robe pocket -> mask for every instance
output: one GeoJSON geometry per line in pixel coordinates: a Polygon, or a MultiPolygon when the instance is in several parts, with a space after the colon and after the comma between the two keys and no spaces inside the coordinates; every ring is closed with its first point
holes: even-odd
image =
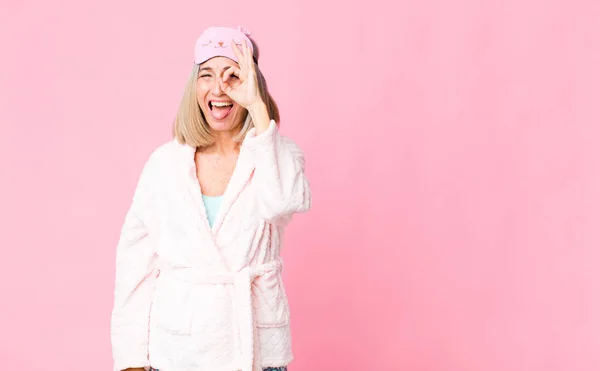
{"type": "Polygon", "coordinates": [[[190,291],[184,289],[181,285],[173,284],[167,279],[159,276],[156,282],[155,292],[150,315],[150,323],[164,331],[171,333],[178,334],[187,335],[191,334],[192,312],[192,307],[189,302],[190,296],[190,291]]]}
{"type": "Polygon", "coordinates": [[[286,326],[289,322],[290,317],[289,310],[289,306],[285,292],[280,271],[273,271],[258,277],[253,281],[252,290],[252,302],[255,314],[257,327],[279,327],[286,326]]]}

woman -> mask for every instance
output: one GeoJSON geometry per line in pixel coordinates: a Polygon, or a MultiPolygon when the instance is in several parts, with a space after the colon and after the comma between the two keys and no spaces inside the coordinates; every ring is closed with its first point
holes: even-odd
{"type": "Polygon", "coordinates": [[[202,33],[195,45],[195,66],[188,82],[174,125],[174,139],[156,149],[145,164],[123,227],[117,249],[115,299],[111,322],[111,336],[115,371],[153,369],[164,371],[261,371],[265,369],[285,370],[292,359],[288,303],[282,281],[280,251],[284,229],[294,213],[309,210],[311,202],[309,185],[304,172],[304,155],[295,143],[278,132],[279,112],[257,65],[259,53],[244,28],[211,27],[202,33]]]}

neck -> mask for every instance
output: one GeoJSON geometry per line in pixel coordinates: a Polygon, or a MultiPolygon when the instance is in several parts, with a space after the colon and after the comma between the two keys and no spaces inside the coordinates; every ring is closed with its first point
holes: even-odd
{"type": "Polygon", "coordinates": [[[233,131],[221,131],[213,132],[212,135],[214,139],[214,143],[211,145],[203,149],[203,152],[207,152],[225,156],[235,153],[239,148],[239,143],[233,139],[238,131],[237,130],[233,131]]]}

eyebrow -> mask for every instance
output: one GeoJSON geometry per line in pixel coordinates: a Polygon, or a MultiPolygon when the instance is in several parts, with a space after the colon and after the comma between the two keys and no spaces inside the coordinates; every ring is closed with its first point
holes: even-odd
{"type": "MultiPolygon", "coordinates": [[[[199,71],[199,72],[206,71],[212,72],[214,70],[210,67],[202,67],[199,71]]],[[[231,68],[231,66],[227,66],[223,68],[223,71],[225,71],[230,68],[231,68]]]]}

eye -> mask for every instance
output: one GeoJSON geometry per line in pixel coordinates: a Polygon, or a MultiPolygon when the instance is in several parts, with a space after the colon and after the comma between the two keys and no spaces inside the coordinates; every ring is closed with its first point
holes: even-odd
{"type": "Polygon", "coordinates": [[[204,74],[199,77],[201,78],[205,78],[212,77],[210,76],[212,75],[204,74]]]}
{"type": "Polygon", "coordinates": [[[210,41],[206,44],[202,44],[202,46],[206,46],[212,43],[212,41],[210,41]]]}

